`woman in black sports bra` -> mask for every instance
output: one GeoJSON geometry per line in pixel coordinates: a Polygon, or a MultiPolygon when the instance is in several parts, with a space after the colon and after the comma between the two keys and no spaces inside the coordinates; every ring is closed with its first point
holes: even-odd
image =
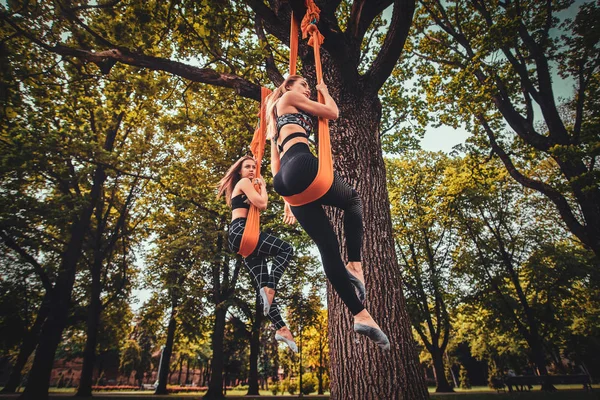
{"type": "MultiPolygon", "coordinates": [[[[289,263],[293,254],[293,249],[290,244],[272,235],[261,232],[257,246],[253,253],[244,259],[244,264],[252,277],[263,305],[263,311],[277,329],[275,336],[276,340],[285,342],[294,352],[298,350],[291,333],[283,321],[274,297],[277,285],[289,263]],[[267,257],[273,257],[270,274],[267,265],[267,257]]],[[[237,253],[240,248],[241,239],[245,228],[248,211],[251,203],[261,210],[266,209],[268,200],[264,179],[256,177],[256,162],[251,156],[244,156],[232,165],[226,174],[218,184],[218,196],[225,195],[227,204],[232,207],[232,218],[228,232],[228,241],[230,250],[237,253]],[[260,193],[255,190],[253,183],[257,183],[260,187],[260,193]]]]}
{"type": "MultiPolygon", "coordinates": [[[[286,203],[285,212],[294,216],[318,247],[326,275],[333,287],[354,317],[354,331],[367,336],[385,350],[389,350],[390,346],[389,340],[362,304],[365,297],[364,279],[361,261],[361,253],[363,229],[361,200],[357,192],[344,181],[334,171],[334,181],[328,192],[320,198],[310,203],[300,206],[290,206],[286,203]],[[323,209],[323,205],[333,206],[344,210],[344,229],[349,263],[345,266],[340,254],[339,244],[330,222],[323,209]]],[[[305,79],[297,75],[291,75],[268,98],[266,107],[268,126],[267,136],[271,141],[271,166],[274,177],[274,188],[281,196],[290,196],[303,192],[316,177],[318,169],[318,160],[311,152],[308,146],[308,139],[312,132],[314,116],[334,120],[338,118],[338,108],[323,82],[315,87],[324,97],[324,105],[310,99],[311,92],[305,79]]],[[[291,220],[288,214],[286,219],[291,220]]]]}

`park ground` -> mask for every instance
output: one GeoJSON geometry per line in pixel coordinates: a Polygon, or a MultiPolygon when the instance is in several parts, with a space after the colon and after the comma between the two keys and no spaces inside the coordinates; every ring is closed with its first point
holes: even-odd
{"type": "MultiPolygon", "coordinates": [[[[581,385],[556,385],[558,391],[552,393],[540,392],[539,387],[534,387],[532,391],[512,393],[504,392],[499,393],[487,387],[475,387],[469,390],[457,389],[455,393],[435,393],[434,388],[430,388],[430,399],[451,400],[455,399],[470,400],[500,400],[504,398],[513,400],[600,400],[600,385],[595,384],[592,391],[581,390],[581,385]]],[[[117,392],[94,392],[93,400],[116,400],[120,399],[133,400],[154,400],[158,399],[179,400],[200,400],[204,392],[182,394],[154,395],[152,391],[121,391],[117,392]]],[[[227,399],[251,400],[266,399],[272,400],[315,399],[329,399],[329,395],[310,395],[301,397],[297,395],[273,395],[268,391],[260,391],[261,396],[245,396],[246,391],[234,391],[227,391],[227,399]]],[[[51,389],[50,398],[65,398],[76,399],[73,389],[51,389]]],[[[18,394],[0,394],[0,400],[18,399],[18,394]]]]}

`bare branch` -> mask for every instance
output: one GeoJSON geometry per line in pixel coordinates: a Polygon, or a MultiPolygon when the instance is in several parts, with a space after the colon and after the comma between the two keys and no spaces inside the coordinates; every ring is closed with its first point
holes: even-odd
{"type": "Polygon", "coordinates": [[[2,229],[0,229],[0,237],[2,238],[5,245],[14,251],[34,268],[34,270],[39,277],[47,293],[51,294],[53,290],[53,286],[48,276],[45,271],[43,266],[39,264],[37,260],[24,249],[11,237],[2,229]]]}

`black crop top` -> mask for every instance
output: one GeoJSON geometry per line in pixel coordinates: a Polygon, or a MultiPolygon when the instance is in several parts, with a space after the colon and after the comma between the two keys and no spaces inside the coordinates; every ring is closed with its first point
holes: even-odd
{"type": "Polygon", "coordinates": [[[231,204],[232,210],[239,209],[237,208],[242,208],[249,209],[250,207],[249,201],[244,193],[241,194],[231,198],[231,204]]]}

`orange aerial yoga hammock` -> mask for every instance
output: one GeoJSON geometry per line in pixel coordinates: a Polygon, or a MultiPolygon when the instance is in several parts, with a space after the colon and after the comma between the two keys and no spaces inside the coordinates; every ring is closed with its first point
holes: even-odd
{"type": "MultiPolygon", "coordinates": [[[[320,198],[329,190],[333,182],[334,177],[333,172],[333,162],[328,123],[327,119],[319,117],[318,122],[318,171],[316,176],[313,181],[303,192],[290,196],[284,196],[285,201],[294,206],[299,206],[307,204],[320,198]]],[[[305,0],[307,11],[301,23],[302,37],[305,38],[310,35],[308,43],[314,50],[316,77],[319,83],[323,81],[322,69],[320,57],[320,47],[324,40],[323,36],[319,31],[316,25],[318,23],[320,10],[315,4],[313,0],[305,0]]],[[[291,19],[290,46],[290,75],[296,73],[296,67],[298,43],[297,33],[298,31],[297,23],[292,13],[291,19]]],[[[324,96],[318,91],[318,101],[324,104],[324,96]]]]}
{"type": "MultiPolygon", "coordinates": [[[[260,168],[264,152],[266,137],[266,110],[265,108],[266,98],[272,91],[261,86],[261,105],[259,113],[259,125],[256,129],[250,146],[252,154],[256,161],[257,169],[257,178],[260,177],[260,168]]],[[[259,211],[256,206],[251,204],[247,217],[246,225],[241,240],[239,252],[237,253],[245,257],[249,256],[257,246],[260,234],[260,230],[259,211]]],[[[259,192],[259,186],[254,184],[255,189],[259,192]]]]}
{"type": "MultiPolygon", "coordinates": [[[[291,206],[301,206],[316,200],[324,195],[329,189],[333,182],[333,164],[328,123],[327,119],[319,117],[318,126],[318,157],[319,161],[317,174],[314,180],[303,192],[290,196],[283,197],[291,206]]],[[[315,65],[317,82],[323,81],[320,57],[320,47],[324,40],[323,36],[316,27],[319,17],[320,9],[315,5],[313,0],[305,0],[307,11],[301,23],[302,35],[304,39],[310,34],[309,44],[314,48],[315,65]]],[[[268,88],[261,87],[261,94],[260,120],[259,127],[255,131],[251,145],[251,151],[257,163],[257,177],[260,177],[260,166],[264,152],[266,137],[266,98],[271,92],[268,88]]],[[[260,232],[259,211],[255,206],[251,205],[248,215],[238,254],[246,257],[252,254],[258,243],[260,232]]],[[[296,69],[298,45],[298,24],[292,12],[291,18],[290,39],[290,57],[289,72],[291,76],[296,73],[296,69]]],[[[318,91],[318,101],[324,104],[324,96],[318,91]]],[[[254,187],[258,192],[258,185],[254,187]]]]}

